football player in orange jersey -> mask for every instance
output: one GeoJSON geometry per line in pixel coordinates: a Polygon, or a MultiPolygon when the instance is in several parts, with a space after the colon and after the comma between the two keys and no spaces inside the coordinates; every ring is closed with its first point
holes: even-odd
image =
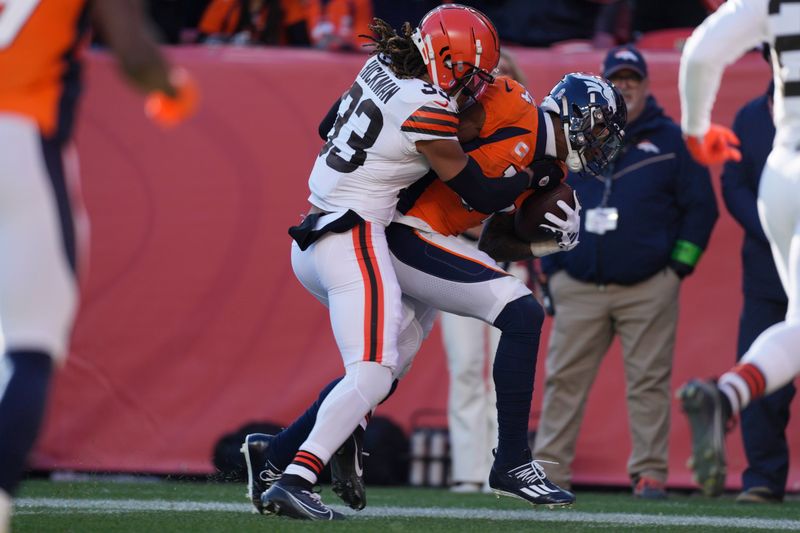
{"type": "Polygon", "coordinates": [[[254,503],[265,510],[299,518],[331,520],[342,516],[326,506],[312,489],[318,475],[360,423],[388,394],[399,367],[399,334],[406,325],[401,290],[392,267],[386,231],[394,216],[399,193],[433,168],[442,181],[477,208],[490,212],[508,205],[532,184],[533,171],[526,168],[501,180],[484,175],[477,162],[466,155],[457,139],[458,109],[467,94],[478,98],[490,81],[499,59],[499,38],[490,20],[474,9],[456,4],[444,4],[427,13],[415,31],[407,22],[399,33],[379,19],[374,23],[376,54],[368,58],[349,90],[335,106],[324,143],[309,176],[310,209],[299,225],[292,227],[292,268],[299,282],[329,310],[331,324],[346,374],[321,403],[312,430],[279,480],[254,503]]]}
{"type": "MultiPolygon", "coordinates": [[[[449,381],[447,407],[448,428],[450,444],[450,491],[457,493],[472,493],[489,489],[486,481],[494,459],[492,453],[497,437],[496,393],[492,376],[486,374],[485,369],[492,366],[500,335],[500,331],[483,321],[468,317],[442,312],[438,318],[447,367],[449,381]]],[[[511,52],[503,48],[495,76],[506,76],[524,85],[526,81],[511,52]]],[[[527,282],[530,276],[531,259],[502,265],[507,272],[527,282]]],[[[470,229],[460,235],[460,239],[476,247],[483,227],[482,225],[470,229]]]]}
{"type": "MultiPolygon", "coordinates": [[[[429,317],[428,307],[482,320],[502,331],[492,370],[497,395],[498,447],[488,481],[494,493],[520,498],[534,504],[565,505],[574,502],[574,495],[549,481],[540,465],[533,459],[527,441],[528,423],[543,311],[525,284],[502,269],[495,261],[524,259],[572,249],[576,245],[580,223],[577,198],[575,211],[563,202],[558,202],[565,218],[549,212],[547,218],[556,237],[551,242],[532,244],[520,240],[513,234],[512,211],[530,194],[537,194],[537,187],[520,195],[513,204],[491,216],[477,250],[456,236],[486,219],[487,215],[469,207],[457,194],[451,194],[433,181],[420,194],[409,193],[414,203],[386,230],[393,262],[407,304],[414,308],[416,317],[429,317]]],[[[559,183],[565,174],[565,164],[576,170],[600,171],[617,153],[625,123],[625,104],[620,94],[609,82],[597,76],[570,74],[557,84],[539,108],[524,87],[508,78],[498,78],[478,103],[461,114],[460,135],[465,148],[487,174],[504,176],[521,166],[532,166],[539,189],[546,189],[559,183]],[[477,129],[477,138],[466,142],[477,129]]],[[[431,326],[420,318],[423,338],[431,326]]]]}
{"type": "Polygon", "coordinates": [[[79,50],[87,29],[90,14],[95,17],[129,81],[148,95],[145,111],[162,125],[172,125],[186,117],[194,107],[196,91],[186,72],[170,71],[149,33],[138,0],[99,0],[90,7],[85,0],[14,0],[0,3],[0,189],[0,317],[6,350],[0,359],[0,533],[9,529],[11,501],[25,466],[25,461],[39,430],[53,370],[65,357],[78,296],[76,272],[83,257],[79,253],[87,227],[75,195],[77,188],[76,160],[70,137],[80,74],[79,50]]]}
{"type": "MultiPolygon", "coordinates": [[[[488,484],[498,494],[516,497],[534,504],[553,506],[572,504],[575,496],[551,483],[538,463],[532,459],[527,440],[528,420],[543,311],[523,282],[502,270],[491,256],[461,242],[456,236],[490,216],[470,208],[459,195],[439,186],[439,181],[429,174],[406,191],[398,206],[400,212],[386,232],[396,276],[403,292],[404,326],[399,338],[398,378],[406,373],[421,343],[431,328],[436,309],[477,318],[493,324],[502,332],[493,370],[497,393],[499,443],[488,484]]],[[[564,76],[538,108],[524,87],[510,79],[500,78],[487,88],[479,102],[460,115],[459,136],[469,154],[488,175],[508,175],[538,159],[534,178],[544,187],[560,182],[564,175],[562,161],[575,171],[599,172],[617,154],[626,120],[625,103],[618,91],[604,78],[577,73],[564,76]]],[[[309,431],[320,405],[337,381],[326,386],[315,403],[289,427],[278,435],[249,434],[241,447],[248,466],[248,493],[254,500],[277,479],[309,431]]],[[[509,214],[495,212],[482,238],[483,246],[515,260],[571,248],[577,243],[578,213],[563,203],[565,218],[549,217],[556,237],[552,243],[533,246],[514,237],[509,214]]],[[[333,490],[351,507],[359,510],[366,504],[361,462],[364,421],[332,459],[333,490]]],[[[517,198],[516,205],[530,192],[524,192],[517,198]]]]}

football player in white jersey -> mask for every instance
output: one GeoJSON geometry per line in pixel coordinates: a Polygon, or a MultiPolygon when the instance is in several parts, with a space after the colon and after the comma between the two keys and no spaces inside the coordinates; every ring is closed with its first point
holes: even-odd
{"type": "Polygon", "coordinates": [[[493,24],[481,12],[456,4],[445,4],[428,13],[415,31],[406,23],[399,34],[378,19],[372,29],[376,32],[375,55],[368,59],[338,106],[337,116],[309,177],[311,210],[301,224],[291,229],[293,270],[306,289],[329,308],[332,327],[345,367],[345,375],[321,403],[314,427],[279,481],[261,496],[264,510],[296,518],[328,520],[342,517],[327,507],[311,489],[323,467],[369,412],[386,397],[400,367],[398,363],[398,339],[404,328],[413,327],[413,312],[404,307],[385,236],[385,227],[392,221],[399,192],[432,169],[452,189],[479,211],[490,213],[508,205],[531,184],[533,173],[527,169],[502,180],[486,177],[476,162],[464,154],[457,138],[457,102],[480,98],[499,60],[499,39],[493,24]]]}
{"type": "Polygon", "coordinates": [[[738,139],[729,129],[709,123],[711,111],[724,68],[745,52],[765,41],[770,43],[775,85],[773,115],[776,128],[774,144],[763,171],[758,197],[758,207],[762,225],[769,239],[778,272],[789,299],[786,320],[764,331],[754,342],[739,364],[722,375],[716,383],[697,380],[690,381],[677,392],[690,422],[692,434],[692,466],[697,480],[707,495],[717,496],[724,488],[726,470],[724,435],[727,423],[752,400],[776,390],[793,380],[800,371],[800,3],[796,0],[729,0],[699,26],[687,42],[681,60],[679,83],[682,109],[682,127],[691,153],[702,164],[717,164],[729,159],[739,160],[738,139]]]}
{"type": "MultiPolygon", "coordinates": [[[[496,493],[551,507],[570,505],[576,496],[552,484],[539,464],[532,458],[528,443],[528,423],[539,339],[544,313],[524,283],[503,271],[494,260],[517,260],[571,249],[577,242],[579,214],[563,204],[564,219],[550,218],[556,229],[552,243],[522,243],[513,235],[513,212],[494,213],[480,239],[483,252],[464,244],[455,236],[490,216],[468,208],[460,197],[430,173],[402,192],[394,222],[385,230],[397,278],[404,293],[403,304],[414,311],[412,319],[399,335],[396,378],[400,378],[409,368],[421,344],[432,326],[437,308],[493,323],[502,333],[491,372],[497,389],[498,439],[488,484],[496,493]]],[[[498,174],[533,165],[538,185],[544,189],[561,181],[570,152],[575,153],[574,162],[589,172],[600,172],[617,154],[626,120],[625,102],[618,90],[599,77],[576,73],[565,76],[538,108],[524,87],[506,78],[497,78],[478,103],[460,113],[459,138],[486,174],[498,174]],[[594,90],[598,87],[606,89],[606,97],[594,90]]],[[[247,493],[258,512],[267,512],[260,496],[282,475],[313,428],[319,408],[338,380],[327,385],[308,409],[278,435],[248,433],[241,448],[248,470],[247,493]]],[[[351,509],[362,510],[367,503],[361,463],[366,419],[331,458],[332,489],[351,509]]],[[[332,113],[320,125],[321,138],[331,127],[332,113]]],[[[515,203],[522,202],[533,191],[525,191],[515,203]]]]}

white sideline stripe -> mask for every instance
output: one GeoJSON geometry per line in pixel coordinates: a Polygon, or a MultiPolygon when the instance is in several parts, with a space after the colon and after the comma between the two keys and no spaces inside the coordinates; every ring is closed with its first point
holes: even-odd
{"type": "MultiPolygon", "coordinates": [[[[370,507],[357,513],[345,507],[333,505],[333,509],[353,517],[395,517],[418,518],[482,519],[505,521],[513,520],[524,521],[572,523],[589,523],[632,526],[701,526],[723,528],[740,528],[800,531],[800,520],[751,518],[737,518],[677,515],[673,516],[617,513],[591,513],[565,509],[557,510],[535,509],[525,510],[467,509],[432,507],[370,507]]],[[[109,514],[129,512],[194,512],[209,511],[249,513],[254,511],[252,505],[236,503],[126,499],[122,500],[66,499],[44,498],[20,498],[15,501],[15,515],[45,514],[80,512],[84,513],[109,514]]]]}

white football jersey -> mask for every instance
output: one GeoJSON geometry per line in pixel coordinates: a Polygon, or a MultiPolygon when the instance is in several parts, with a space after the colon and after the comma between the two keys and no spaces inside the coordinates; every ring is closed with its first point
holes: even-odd
{"type": "Polygon", "coordinates": [[[750,49],[766,41],[772,48],[772,60],[775,85],[773,113],[776,129],[775,146],[783,145],[795,150],[800,150],[800,3],[796,0],[728,0],[698,27],[687,42],[682,56],[679,81],[682,111],[682,129],[686,134],[699,136],[706,132],[710,123],[710,115],[724,68],[750,49]]]}
{"type": "Polygon", "coordinates": [[[457,140],[458,119],[456,106],[440,88],[418,79],[399,79],[381,57],[374,56],[367,60],[348,93],[343,96],[334,125],[328,133],[328,138],[317,158],[309,179],[310,194],[309,202],[323,210],[333,212],[351,209],[368,221],[386,226],[391,222],[400,190],[408,186],[427,173],[430,167],[425,157],[416,150],[415,142],[423,140],[457,140]]]}

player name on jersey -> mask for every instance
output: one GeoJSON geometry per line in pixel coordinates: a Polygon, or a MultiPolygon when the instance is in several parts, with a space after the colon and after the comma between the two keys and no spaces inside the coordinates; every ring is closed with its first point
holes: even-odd
{"type": "Polygon", "coordinates": [[[363,80],[383,103],[386,103],[401,89],[392,79],[388,73],[384,71],[378,59],[374,59],[366,64],[359,74],[359,78],[363,80]]]}

